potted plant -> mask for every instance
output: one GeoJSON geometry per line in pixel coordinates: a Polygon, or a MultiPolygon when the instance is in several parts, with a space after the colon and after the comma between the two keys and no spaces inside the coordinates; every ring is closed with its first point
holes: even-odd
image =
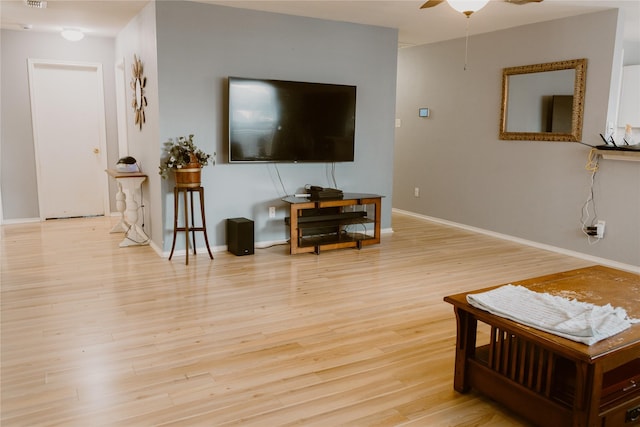
{"type": "Polygon", "coordinates": [[[163,156],[159,168],[159,173],[165,180],[169,175],[170,171],[174,171],[176,178],[176,185],[186,187],[198,187],[200,183],[201,168],[214,161],[212,155],[206,153],[193,144],[193,133],[187,137],[182,136],[175,139],[170,139],[164,143],[164,147],[163,156]]]}

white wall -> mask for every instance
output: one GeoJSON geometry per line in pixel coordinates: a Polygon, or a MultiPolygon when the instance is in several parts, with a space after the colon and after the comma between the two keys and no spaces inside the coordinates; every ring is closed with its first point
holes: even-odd
{"type": "MultiPolygon", "coordinates": [[[[1,109],[0,174],[3,214],[4,221],[36,219],[40,218],[36,178],[36,168],[28,81],[27,58],[101,63],[103,70],[106,120],[108,164],[113,165],[117,160],[117,134],[115,110],[114,80],[113,39],[88,36],[78,42],[65,41],[59,34],[8,30],[2,30],[0,42],[1,81],[0,100],[1,109]]],[[[111,193],[115,195],[115,185],[110,182],[111,193]]],[[[60,100],[60,108],[64,108],[64,100],[60,100]]]]}
{"type": "Polygon", "coordinates": [[[502,68],[578,58],[588,58],[584,115],[583,142],[595,145],[601,143],[599,133],[605,130],[609,112],[611,87],[616,87],[621,63],[617,25],[618,11],[606,11],[470,37],[469,46],[469,70],[463,71],[464,39],[403,49],[399,52],[397,117],[402,120],[402,127],[396,129],[394,192],[394,207],[404,210],[630,265],[640,265],[640,162],[601,161],[594,190],[599,218],[607,222],[605,240],[591,246],[581,231],[580,221],[581,209],[589,193],[590,174],[584,168],[590,148],[576,143],[556,142],[502,141],[498,139],[502,68]],[[423,119],[416,116],[419,107],[431,107],[431,118],[423,119]],[[414,198],[414,187],[420,187],[420,198],[414,198]]]}
{"type": "MultiPolygon", "coordinates": [[[[138,161],[142,171],[149,176],[142,186],[143,198],[144,230],[154,242],[161,241],[163,228],[160,191],[160,178],[157,173],[160,155],[159,142],[159,108],[156,33],[156,2],[150,2],[118,35],[115,42],[115,57],[119,60],[124,59],[125,79],[128,85],[132,79],[132,66],[135,56],[143,63],[143,75],[147,78],[144,93],[149,104],[144,108],[146,120],[141,129],[135,124],[134,111],[131,104],[134,95],[133,90],[129,87],[126,93],[126,102],[128,153],[138,161]]],[[[160,251],[156,243],[155,248],[160,251]]]]}

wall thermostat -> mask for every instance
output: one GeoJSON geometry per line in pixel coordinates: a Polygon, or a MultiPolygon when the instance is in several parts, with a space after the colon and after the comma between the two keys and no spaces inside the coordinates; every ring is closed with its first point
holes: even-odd
{"type": "Polygon", "coordinates": [[[430,113],[429,108],[420,108],[419,111],[419,117],[429,117],[430,113]]]}

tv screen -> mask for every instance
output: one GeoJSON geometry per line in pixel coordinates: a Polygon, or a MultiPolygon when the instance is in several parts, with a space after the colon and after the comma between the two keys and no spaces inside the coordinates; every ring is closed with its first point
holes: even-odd
{"type": "Polygon", "coordinates": [[[229,162],[346,162],[354,160],[356,96],[356,86],[330,84],[228,77],[229,162]]]}

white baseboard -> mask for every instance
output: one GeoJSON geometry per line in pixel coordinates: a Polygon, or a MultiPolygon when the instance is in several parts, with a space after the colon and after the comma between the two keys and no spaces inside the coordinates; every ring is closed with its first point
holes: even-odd
{"type": "MultiPolygon", "coordinates": [[[[170,254],[170,251],[164,251],[159,248],[155,243],[151,242],[150,245],[158,255],[162,258],[168,258],[170,254]]],[[[218,246],[210,247],[212,253],[227,252],[227,245],[222,246],[218,246]]],[[[179,250],[174,250],[173,257],[180,256],[186,256],[186,249],[181,249],[179,250]]],[[[207,253],[207,250],[205,246],[200,246],[196,248],[197,254],[207,253]]]]}
{"type": "Polygon", "coordinates": [[[390,234],[394,232],[392,228],[388,228],[384,229],[381,229],[381,234],[390,234]]]}
{"type": "MultiPolygon", "coordinates": [[[[265,249],[274,246],[287,245],[290,243],[285,239],[281,240],[263,241],[254,243],[254,249],[265,249]]],[[[163,251],[151,241],[150,245],[159,256],[164,258],[168,258],[170,251],[163,251]]],[[[209,248],[214,252],[212,253],[222,252],[226,252],[228,249],[227,245],[222,245],[209,248]]],[[[185,256],[185,249],[174,251],[174,256],[185,256]]],[[[381,234],[386,234],[393,233],[393,228],[381,229],[381,234]]],[[[199,247],[195,250],[202,252],[206,251],[206,247],[199,247]]]]}
{"type": "Polygon", "coordinates": [[[20,218],[18,219],[4,219],[2,223],[4,225],[15,224],[32,223],[37,222],[41,222],[41,218],[20,218]]]}
{"type": "MultiPolygon", "coordinates": [[[[150,240],[149,245],[154,251],[157,255],[161,257],[165,257],[161,248],[154,243],[153,240],[150,240]]],[[[166,256],[167,258],[168,256],[168,252],[166,256]]]]}
{"type": "MultiPolygon", "coordinates": [[[[287,245],[289,244],[288,240],[284,239],[285,240],[264,241],[255,243],[254,246],[257,249],[263,249],[268,248],[274,246],[283,245],[287,245]]],[[[226,251],[226,246],[225,249],[226,251]]]]}
{"type": "Polygon", "coordinates": [[[393,208],[393,213],[402,214],[429,221],[462,229],[521,244],[573,257],[582,259],[599,264],[631,272],[640,273],[640,267],[590,255],[533,241],[528,240],[471,226],[433,217],[393,208]]]}

